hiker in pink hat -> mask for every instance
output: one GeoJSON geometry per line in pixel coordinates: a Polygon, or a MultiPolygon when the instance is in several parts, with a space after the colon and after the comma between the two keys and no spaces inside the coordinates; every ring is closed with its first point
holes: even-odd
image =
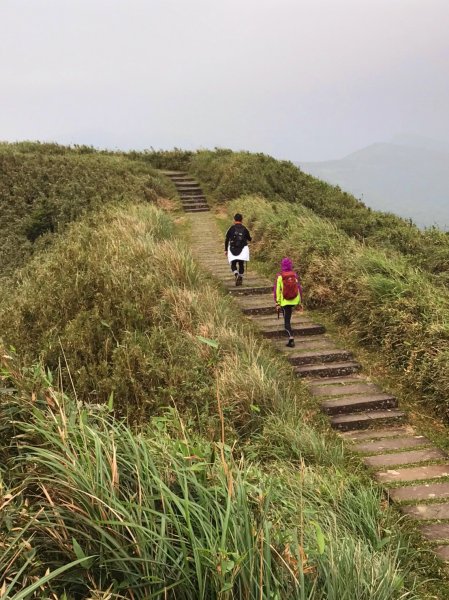
{"type": "Polygon", "coordinates": [[[273,290],[275,300],[278,311],[282,310],[284,318],[284,326],[289,338],[286,345],[290,348],[295,346],[291,323],[292,312],[295,307],[299,310],[303,310],[302,301],[302,287],[297,274],[293,269],[291,258],[286,257],[281,260],[281,271],[277,274],[273,290]]]}

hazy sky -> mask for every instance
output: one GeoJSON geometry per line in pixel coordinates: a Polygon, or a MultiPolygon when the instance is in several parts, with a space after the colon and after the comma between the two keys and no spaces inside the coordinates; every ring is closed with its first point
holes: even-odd
{"type": "Polygon", "coordinates": [[[449,140],[449,0],[0,0],[0,140],[38,139],[115,148],[194,148],[219,146],[265,152],[281,158],[304,161],[338,158],[370,143],[389,139],[398,132],[410,132],[449,140]]]}

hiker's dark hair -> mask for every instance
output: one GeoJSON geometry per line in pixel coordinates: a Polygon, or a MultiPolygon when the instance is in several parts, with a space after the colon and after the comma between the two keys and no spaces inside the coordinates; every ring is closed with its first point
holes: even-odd
{"type": "Polygon", "coordinates": [[[243,218],[241,214],[240,213],[236,213],[234,216],[234,220],[237,221],[242,221],[243,218]]]}

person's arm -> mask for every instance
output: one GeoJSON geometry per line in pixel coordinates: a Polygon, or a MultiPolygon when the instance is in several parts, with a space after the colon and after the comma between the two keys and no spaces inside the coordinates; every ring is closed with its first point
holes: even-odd
{"type": "Polygon", "coordinates": [[[281,305],[282,299],[282,277],[280,274],[277,279],[276,288],[276,303],[279,305],[281,305]]]}
{"type": "Polygon", "coordinates": [[[251,236],[248,229],[245,227],[246,236],[246,240],[247,242],[251,242],[252,240],[251,236]]]}
{"type": "Polygon", "coordinates": [[[297,274],[295,273],[296,278],[300,296],[300,301],[302,304],[303,298],[303,289],[299,278],[297,274]]]}
{"type": "Polygon", "coordinates": [[[228,230],[226,234],[225,241],[225,253],[227,253],[229,241],[230,241],[231,233],[231,231],[233,227],[232,225],[228,230]]]}

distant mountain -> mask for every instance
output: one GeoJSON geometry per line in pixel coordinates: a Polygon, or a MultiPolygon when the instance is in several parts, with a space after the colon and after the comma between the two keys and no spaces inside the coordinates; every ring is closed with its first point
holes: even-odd
{"type": "Polygon", "coordinates": [[[443,229],[449,229],[449,143],[409,134],[400,134],[387,143],[376,143],[353,153],[340,160],[304,163],[298,164],[303,171],[338,186],[359,198],[369,207],[382,211],[391,212],[403,217],[412,219],[419,227],[435,225],[443,229]]]}

